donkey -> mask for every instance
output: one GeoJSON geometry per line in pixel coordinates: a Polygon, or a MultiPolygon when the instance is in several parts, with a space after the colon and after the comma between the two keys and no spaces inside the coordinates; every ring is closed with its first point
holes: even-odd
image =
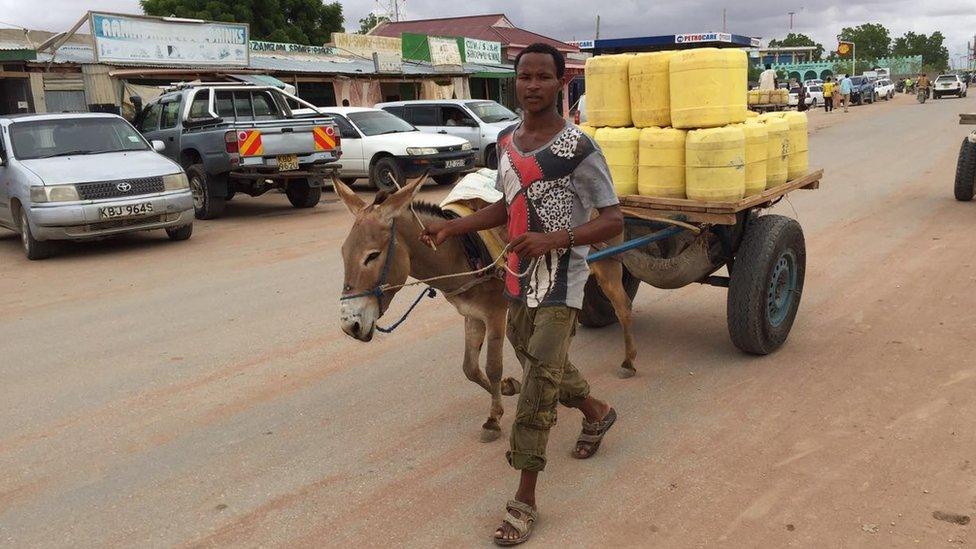
{"type": "MultiPolygon", "coordinates": [[[[395,193],[378,192],[372,204],[367,204],[333,175],[334,190],[356,219],[341,249],[344,263],[344,283],[340,305],[340,321],[342,329],[347,335],[366,342],[371,341],[379,318],[385,313],[398,287],[410,277],[421,280],[448,274],[467,272],[471,269],[460,238],[451,238],[434,251],[421,241],[422,228],[413,216],[428,221],[443,218],[444,212],[437,206],[413,200],[425,181],[427,175],[411,180],[395,193]],[[380,288],[384,285],[396,287],[385,291],[380,288]]],[[[462,369],[467,378],[484,388],[491,396],[489,417],[482,427],[481,440],[488,443],[501,435],[500,421],[504,411],[500,396],[517,394],[521,386],[519,381],[510,377],[502,379],[502,361],[508,302],[503,298],[504,282],[492,275],[478,280],[473,275],[432,281],[430,285],[441,292],[465,319],[465,347],[462,369]],[[480,351],[487,341],[485,370],[480,368],[480,351]]],[[[613,259],[592,263],[591,268],[601,288],[611,302],[624,330],[626,357],[621,366],[623,375],[633,375],[636,349],[632,336],[630,302],[622,284],[622,265],[613,259]]]]}

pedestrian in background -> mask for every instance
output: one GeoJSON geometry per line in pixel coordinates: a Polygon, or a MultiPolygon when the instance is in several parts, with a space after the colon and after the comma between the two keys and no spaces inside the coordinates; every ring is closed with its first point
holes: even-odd
{"type": "Polygon", "coordinates": [[[833,95],[835,86],[832,77],[828,77],[824,83],[823,87],[824,107],[826,113],[833,111],[834,101],[833,95]]]}

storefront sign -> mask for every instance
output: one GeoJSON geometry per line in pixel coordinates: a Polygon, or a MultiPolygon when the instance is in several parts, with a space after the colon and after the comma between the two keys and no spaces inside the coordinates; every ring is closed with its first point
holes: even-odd
{"type": "Polygon", "coordinates": [[[464,44],[465,60],[468,62],[501,64],[501,42],[487,41],[469,38],[463,38],[464,44]]]}
{"type": "Polygon", "coordinates": [[[675,44],[710,42],[723,42],[732,43],[732,35],[727,33],[698,33],[696,34],[683,34],[675,35],[675,44]]]}
{"type": "Polygon", "coordinates": [[[170,21],[160,18],[90,12],[90,23],[97,63],[182,65],[197,66],[247,66],[249,62],[249,28],[247,24],[180,21],[170,21]]]}
{"type": "Polygon", "coordinates": [[[356,34],[344,33],[332,33],[332,45],[342,53],[355,55],[367,58],[372,58],[372,53],[377,52],[392,53],[397,55],[401,55],[401,42],[400,38],[356,34]]]}
{"type": "Polygon", "coordinates": [[[454,39],[448,38],[432,37],[428,36],[428,41],[431,62],[435,70],[451,71],[462,66],[462,62],[458,42],[454,39]]]}
{"type": "Polygon", "coordinates": [[[316,46],[288,43],[284,43],[250,40],[250,51],[266,53],[297,53],[313,55],[324,55],[329,56],[338,55],[337,49],[326,46],[316,46]]]}
{"type": "Polygon", "coordinates": [[[584,50],[589,50],[594,49],[594,40],[582,40],[578,41],[571,41],[567,43],[578,47],[579,49],[584,50]]]}
{"type": "Polygon", "coordinates": [[[375,73],[389,73],[398,74],[403,72],[402,63],[402,58],[399,54],[395,54],[388,52],[374,52],[372,56],[373,57],[375,73]]]}

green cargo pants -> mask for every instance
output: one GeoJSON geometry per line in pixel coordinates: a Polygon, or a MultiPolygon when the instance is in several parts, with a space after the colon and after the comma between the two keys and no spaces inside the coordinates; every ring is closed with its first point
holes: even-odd
{"type": "Polygon", "coordinates": [[[511,303],[508,313],[507,335],[523,368],[522,386],[511,434],[511,447],[506,456],[511,466],[519,470],[542,471],[546,463],[546,448],[550,428],[555,424],[557,401],[568,407],[576,407],[589,396],[590,386],[568,359],[568,352],[576,327],[578,311],[569,307],[555,306],[530,308],[521,303],[511,303]]]}

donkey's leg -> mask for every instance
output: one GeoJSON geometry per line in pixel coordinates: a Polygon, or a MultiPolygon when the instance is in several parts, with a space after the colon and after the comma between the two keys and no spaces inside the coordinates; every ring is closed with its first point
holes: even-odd
{"type": "Polygon", "coordinates": [[[480,353],[485,339],[486,329],[485,323],[481,320],[473,317],[465,317],[465,349],[462,367],[465,376],[471,381],[476,383],[490,393],[491,389],[487,378],[480,368],[480,353]]]}
{"type": "Polygon", "coordinates": [[[489,419],[483,426],[482,441],[487,442],[497,439],[501,433],[500,421],[504,413],[501,397],[501,380],[503,372],[503,352],[505,337],[507,306],[497,307],[493,305],[493,310],[489,314],[486,320],[487,332],[487,356],[485,368],[490,387],[491,399],[491,406],[489,419]]]}
{"type": "Polygon", "coordinates": [[[632,312],[630,300],[623,286],[622,280],[623,274],[623,266],[619,261],[608,259],[591,264],[591,269],[601,289],[610,301],[621,324],[624,334],[626,358],[621,365],[619,375],[625,378],[634,376],[636,372],[634,364],[637,353],[632,330],[632,312]]]}

